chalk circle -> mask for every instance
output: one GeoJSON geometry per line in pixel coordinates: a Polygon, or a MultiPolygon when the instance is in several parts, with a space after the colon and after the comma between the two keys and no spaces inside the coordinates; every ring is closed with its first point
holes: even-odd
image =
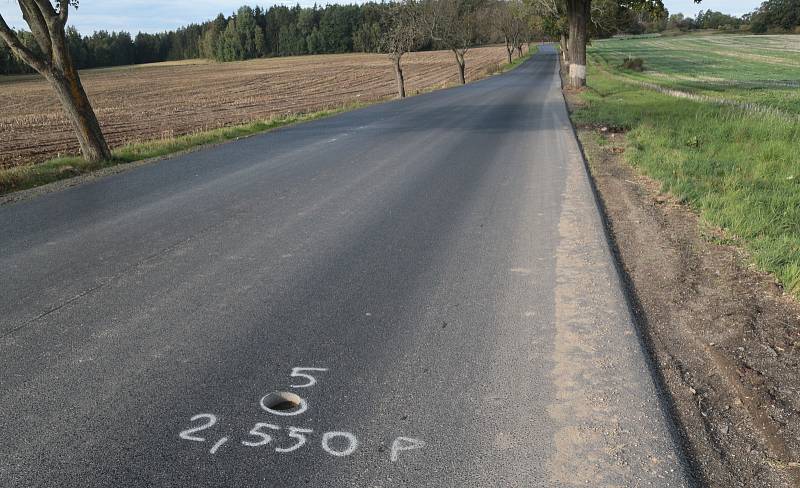
{"type": "Polygon", "coordinates": [[[268,394],[262,397],[260,402],[261,408],[272,414],[282,416],[292,416],[301,414],[307,410],[307,405],[306,401],[296,394],[289,392],[276,391],[268,394]]]}
{"type": "Polygon", "coordinates": [[[358,442],[356,438],[352,433],[346,432],[327,432],[323,434],[322,442],[322,446],[325,451],[333,456],[342,457],[351,455],[358,448],[358,442]],[[331,441],[337,437],[339,438],[343,438],[348,445],[343,450],[337,450],[331,447],[331,441]]]}

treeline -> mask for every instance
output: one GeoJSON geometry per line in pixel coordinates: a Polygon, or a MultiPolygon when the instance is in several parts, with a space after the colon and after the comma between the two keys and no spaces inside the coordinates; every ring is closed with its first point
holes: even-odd
{"type": "Polygon", "coordinates": [[[321,8],[316,6],[311,8],[276,6],[263,10],[259,8],[241,7],[235,15],[227,18],[221,15],[211,22],[203,25],[203,31],[199,43],[200,56],[221,61],[243,60],[255,57],[356,52],[377,52],[382,34],[382,19],[391,4],[366,3],[362,5],[328,5],[321,8]]]}
{"type": "MultiPolygon", "coordinates": [[[[72,59],[79,69],[137,64],[170,60],[176,60],[196,58],[200,56],[199,42],[204,29],[199,25],[191,25],[176,31],[154,34],[139,33],[134,39],[128,32],[118,32],[98,31],[89,36],[82,36],[73,26],[66,29],[66,38],[72,59]]],[[[32,69],[13,56],[9,48],[0,39],[0,74],[12,74],[33,73],[32,69]]],[[[40,48],[28,31],[19,31],[18,35],[26,46],[37,52],[40,48]]]]}
{"type": "Polygon", "coordinates": [[[759,8],[751,13],[738,17],[710,10],[700,11],[696,17],[685,17],[681,14],[671,15],[667,23],[667,29],[691,30],[700,29],[731,30],[743,30],[758,34],[770,32],[779,33],[800,33],[800,0],[769,0],[763,2],[759,8]]]}
{"type": "MultiPolygon", "coordinates": [[[[67,34],[70,51],[78,69],[198,58],[202,57],[222,61],[231,61],[271,56],[357,52],[377,52],[383,32],[381,19],[391,4],[385,3],[366,3],[361,5],[330,5],[310,8],[274,6],[269,9],[242,7],[234,14],[227,17],[221,14],[213,20],[199,24],[194,24],[172,31],[154,34],[140,33],[133,37],[128,32],[115,32],[99,31],[89,36],[82,36],[73,28],[69,28],[67,34]]],[[[9,48],[0,41],[0,74],[30,73],[31,69],[13,57],[9,48]]],[[[36,45],[28,32],[19,32],[24,43],[33,49],[36,45]]]]}
{"type": "Polygon", "coordinates": [[[703,29],[728,30],[740,30],[748,24],[745,18],[741,18],[710,10],[705,11],[701,10],[696,17],[686,17],[681,14],[670,15],[667,24],[667,29],[675,29],[685,31],[703,29]]]}
{"type": "Polygon", "coordinates": [[[755,12],[746,16],[749,21],[751,31],[755,33],[764,33],[772,31],[793,31],[800,34],[800,0],[769,0],[764,2],[755,12]]]}
{"type": "MultiPolygon", "coordinates": [[[[153,34],[140,33],[133,37],[127,32],[99,31],[84,37],[71,26],[67,31],[67,40],[73,60],[79,69],[200,58],[230,61],[272,56],[358,52],[378,52],[387,28],[385,19],[394,4],[369,2],[361,5],[328,5],[324,7],[274,6],[266,9],[243,6],[230,16],[218,15],[215,19],[199,24],[192,24],[177,30],[153,34]]],[[[607,37],[618,33],[637,34],[663,31],[669,29],[691,30],[696,29],[751,30],[756,33],[796,30],[800,24],[800,0],[767,0],[756,11],[740,18],[709,10],[701,12],[694,18],[677,15],[660,17],[620,7],[618,2],[596,0],[598,9],[593,12],[592,36],[607,37]]],[[[8,47],[0,40],[0,74],[32,73],[32,69],[14,57],[8,47]]],[[[23,43],[35,50],[37,46],[29,32],[18,32],[23,43]]],[[[483,41],[503,40],[493,35],[483,41]]],[[[546,33],[554,29],[545,25],[542,30],[546,33]]],[[[430,41],[418,49],[431,48],[430,41]]]]}

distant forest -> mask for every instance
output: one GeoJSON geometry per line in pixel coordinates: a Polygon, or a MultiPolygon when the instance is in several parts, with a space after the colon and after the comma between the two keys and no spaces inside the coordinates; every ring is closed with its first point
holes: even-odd
{"type": "MultiPolygon", "coordinates": [[[[273,6],[268,9],[243,7],[231,16],[218,15],[215,19],[201,24],[192,24],[177,30],[154,34],[140,33],[133,37],[129,33],[100,31],[85,37],[73,28],[68,29],[67,36],[71,54],[79,69],[198,58],[231,61],[271,56],[357,52],[378,52],[385,25],[382,21],[389,4],[371,2],[360,5],[330,5],[312,8],[273,6]]],[[[650,32],[673,28],[685,30],[703,28],[734,30],[749,29],[756,33],[797,30],[800,25],[800,0],[768,0],[756,11],[739,18],[711,11],[702,12],[694,19],[676,15],[659,22],[633,22],[618,28],[631,33],[650,32]]],[[[31,73],[31,69],[13,56],[8,48],[0,40],[0,74],[31,73]]],[[[36,47],[29,32],[19,32],[27,46],[36,47]]],[[[602,35],[611,35],[616,32],[607,32],[602,35]]]]}
{"type": "MultiPolygon", "coordinates": [[[[243,7],[229,17],[220,14],[213,20],[200,24],[192,24],[177,30],[154,34],[140,33],[133,37],[127,32],[98,31],[88,36],[82,36],[72,27],[68,28],[67,38],[73,59],[79,69],[200,58],[206,58],[221,61],[231,61],[270,56],[359,52],[377,52],[382,31],[381,20],[388,4],[366,3],[361,5],[331,5],[311,8],[276,6],[267,9],[243,7]]],[[[31,73],[31,69],[14,58],[7,46],[0,41],[0,74],[31,73]]],[[[28,46],[36,46],[29,32],[19,32],[28,46]]]]}

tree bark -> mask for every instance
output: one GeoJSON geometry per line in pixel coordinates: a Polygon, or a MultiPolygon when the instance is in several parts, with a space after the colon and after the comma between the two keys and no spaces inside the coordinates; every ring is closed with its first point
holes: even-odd
{"type": "Polygon", "coordinates": [[[568,41],[566,34],[562,33],[560,37],[560,45],[562,53],[562,58],[565,65],[568,69],[569,62],[569,58],[568,41]]]}
{"type": "Polygon", "coordinates": [[[508,38],[505,38],[505,44],[508,56],[508,64],[512,63],[512,59],[513,47],[510,43],[508,38]]]}
{"type": "Polygon", "coordinates": [[[573,88],[580,88],[586,85],[586,48],[588,37],[588,28],[590,17],[591,0],[567,0],[567,12],[569,24],[569,70],[570,86],[573,88]]]}
{"type": "Polygon", "coordinates": [[[393,56],[393,60],[394,64],[396,81],[398,93],[398,98],[402,99],[406,97],[404,82],[404,77],[401,64],[401,56],[393,56]]]}
{"type": "Polygon", "coordinates": [[[76,134],[83,158],[90,162],[96,162],[111,159],[111,153],[102,132],[98,121],[89,101],[76,70],[68,69],[63,72],[55,69],[45,75],[56,93],[76,134]]]}
{"type": "Polygon", "coordinates": [[[465,75],[465,64],[464,53],[460,53],[457,49],[452,52],[454,52],[458,66],[459,70],[459,81],[462,85],[466,84],[465,75]]]}

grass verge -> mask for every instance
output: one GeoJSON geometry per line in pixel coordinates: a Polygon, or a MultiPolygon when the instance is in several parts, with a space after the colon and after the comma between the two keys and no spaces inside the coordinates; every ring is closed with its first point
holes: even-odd
{"type": "Polygon", "coordinates": [[[493,74],[498,74],[507,72],[516,68],[532,57],[535,54],[539,51],[539,46],[534,44],[529,45],[527,53],[520,57],[511,61],[510,63],[503,63],[498,66],[498,70],[493,74]]]}
{"type": "Polygon", "coordinates": [[[662,191],[670,193],[697,211],[705,222],[721,229],[730,241],[745,248],[757,266],[773,274],[789,292],[800,298],[800,154],[797,142],[800,138],[800,123],[775,115],[749,112],[735,107],[723,106],[672,97],[626,83],[611,71],[594,68],[590,70],[589,87],[581,96],[585,105],[573,112],[573,121],[579,125],[627,131],[626,161],[662,183],[662,191]]]}
{"type": "Polygon", "coordinates": [[[288,125],[315,120],[368,105],[366,102],[333,109],[328,109],[305,114],[296,114],[236,125],[175,137],[128,144],[112,151],[112,160],[95,163],[91,163],[78,156],[72,156],[56,158],[35,165],[21,166],[0,170],[0,195],[31,188],[108,167],[126,163],[158,158],[206,146],[253,135],[288,125]]]}

